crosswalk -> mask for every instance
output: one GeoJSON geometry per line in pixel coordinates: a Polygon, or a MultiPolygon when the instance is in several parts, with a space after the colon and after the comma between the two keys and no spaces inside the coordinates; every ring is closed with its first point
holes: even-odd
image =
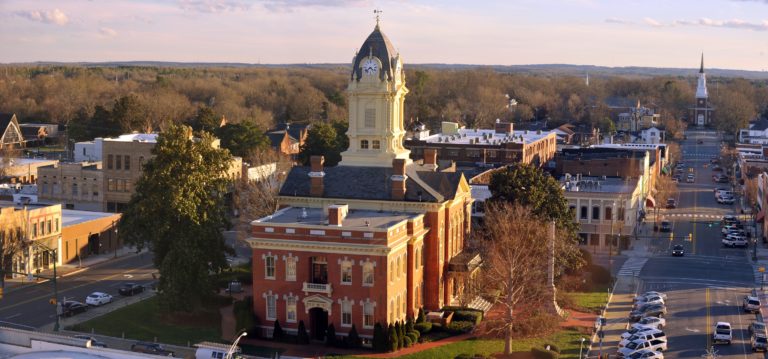
{"type": "Polygon", "coordinates": [[[647,257],[629,257],[626,262],[625,261],[618,273],[619,276],[634,276],[638,275],[644,266],[648,259],[647,257]]]}
{"type": "Polygon", "coordinates": [[[667,214],[664,216],[669,217],[682,217],[695,218],[716,219],[722,219],[722,215],[707,214],[687,213],[670,213],[672,214],[667,214]]]}

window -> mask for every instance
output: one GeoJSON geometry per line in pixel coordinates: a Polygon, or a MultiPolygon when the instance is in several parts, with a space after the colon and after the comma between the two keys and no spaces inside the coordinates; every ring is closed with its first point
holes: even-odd
{"type": "Polygon", "coordinates": [[[363,327],[366,328],[373,328],[374,326],[374,307],[373,303],[367,302],[366,301],[363,305],[363,327]]]}
{"type": "Polygon", "coordinates": [[[373,263],[369,262],[367,262],[363,264],[363,286],[373,286],[374,282],[374,268],[373,263]]]}
{"type": "Polygon", "coordinates": [[[594,206],[592,210],[592,219],[595,220],[599,220],[600,218],[600,207],[598,206],[594,206]]]}
{"type": "Polygon", "coordinates": [[[275,257],[271,255],[267,255],[265,258],[265,278],[268,279],[275,279],[275,257]]]}
{"type": "Polygon", "coordinates": [[[395,315],[394,317],[395,312],[395,308],[394,299],[392,299],[390,300],[389,313],[389,321],[390,323],[394,323],[395,321],[395,315]]]}
{"type": "Polygon", "coordinates": [[[404,253],[403,255],[403,259],[402,274],[405,276],[407,272],[407,257],[404,253]]]}
{"type": "Polygon", "coordinates": [[[109,179],[107,180],[108,184],[108,191],[112,191],[112,192],[116,190],[116,186],[115,181],[114,179],[109,179]]]}
{"type": "Polygon", "coordinates": [[[126,190],[126,181],[122,179],[118,179],[120,180],[116,180],[117,184],[116,192],[125,192],[126,190]]]}
{"type": "Polygon", "coordinates": [[[347,261],[343,261],[341,264],[341,283],[344,284],[352,284],[352,263],[347,261]]]}
{"type": "Polygon", "coordinates": [[[361,140],[360,144],[360,148],[363,149],[367,149],[369,148],[369,144],[368,140],[361,140]]]}
{"type": "Polygon", "coordinates": [[[39,222],[40,231],[40,235],[44,235],[46,234],[45,229],[45,221],[40,221],[42,222],[39,222]]]}
{"type": "Polygon", "coordinates": [[[77,196],[78,194],[78,186],[75,182],[73,185],[72,183],[72,194],[73,196],[77,196]]]}
{"type": "Polygon", "coordinates": [[[395,314],[398,318],[401,312],[401,302],[399,294],[396,300],[397,310],[396,309],[395,314]]]}
{"type": "Polygon", "coordinates": [[[374,128],[375,126],[376,114],[376,110],[374,109],[365,109],[364,127],[369,128],[374,128]]]}
{"type": "Polygon", "coordinates": [[[129,155],[125,155],[124,158],[124,169],[126,170],[130,170],[130,157],[129,155]]]}
{"type": "Polygon", "coordinates": [[[49,218],[49,220],[47,220],[47,229],[48,233],[52,233],[52,222],[49,218]]]}
{"type": "Polygon", "coordinates": [[[121,155],[116,155],[115,158],[115,169],[117,170],[121,170],[122,166],[122,160],[121,155]]]}
{"type": "Polygon", "coordinates": [[[488,150],[487,153],[488,157],[491,158],[495,158],[497,155],[497,151],[495,150],[488,150]]]}
{"type": "Polygon", "coordinates": [[[612,212],[612,207],[606,207],[605,210],[605,220],[612,220],[613,215],[612,212]]]}
{"type": "Polygon", "coordinates": [[[397,268],[396,266],[397,274],[398,279],[402,270],[402,264],[401,259],[399,256],[397,259],[397,268]]]}
{"type": "Polygon", "coordinates": [[[276,320],[276,295],[271,295],[271,294],[266,296],[266,316],[268,320],[276,320]]]}
{"type": "Polygon", "coordinates": [[[57,218],[55,218],[55,231],[58,232],[59,230],[59,219],[57,218]]]}
{"type": "Polygon", "coordinates": [[[373,140],[372,143],[372,148],[375,149],[380,149],[380,141],[378,140],[373,140]]]}
{"type": "Polygon", "coordinates": [[[588,211],[587,206],[582,206],[581,209],[580,218],[583,219],[587,219],[588,217],[588,211]]]}
{"type": "Polygon", "coordinates": [[[42,194],[46,194],[48,190],[48,186],[47,182],[43,182],[42,186],[42,190],[41,192],[42,194]]]}
{"type": "Polygon", "coordinates": [[[111,154],[110,153],[107,157],[107,169],[113,169],[113,155],[111,154]]]}
{"type": "Polygon", "coordinates": [[[394,273],[395,265],[394,261],[390,261],[389,270],[390,281],[393,282],[394,280],[394,273]]]}
{"type": "Polygon", "coordinates": [[[622,206],[618,211],[618,216],[617,220],[622,221],[624,220],[625,216],[624,210],[625,210],[622,206]]]}
{"type": "Polygon", "coordinates": [[[37,225],[33,225],[31,226],[32,228],[32,238],[37,237],[37,225]]]}
{"type": "Polygon", "coordinates": [[[295,281],[296,279],[296,257],[288,257],[286,263],[286,280],[289,281],[295,281]]]}
{"type": "Polygon", "coordinates": [[[297,303],[297,297],[295,296],[288,296],[290,297],[286,297],[286,321],[290,323],[294,323],[296,322],[297,310],[296,311],[297,303]]]}
{"type": "Polygon", "coordinates": [[[420,248],[416,248],[415,255],[414,259],[415,263],[414,265],[415,269],[419,269],[420,265],[420,248]]]}
{"type": "Polygon", "coordinates": [[[342,320],[341,322],[342,326],[351,326],[352,324],[352,302],[350,301],[342,301],[341,304],[342,320]]]}

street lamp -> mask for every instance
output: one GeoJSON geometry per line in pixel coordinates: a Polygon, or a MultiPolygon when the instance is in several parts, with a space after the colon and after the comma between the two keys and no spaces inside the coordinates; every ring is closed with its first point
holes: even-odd
{"type": "Polygon", "coordinates": [[[580,340],[580,344],[579,359],[582,359],[582,353],[583,345],[586,339],[583,336],[580,340]]]}
{"type": "MultiPolygon", "coordinates": [[[[117,258],[118,243],[119,241],[117,236],[118,234],[118,229],[114,220],[112,223],[112,229],[114,230],[114,234],[115,240],[113,241],[111,240],[114,250],[114,258],[117,258]]],[[[110,232],[110,239],[112,236],[112,232],[110,232]]]]}
{"type": "Polygon", "coordinates": [[[233,354],[241,338],[247,336],[247,332],[243,331],[235,340],[232,345],[227,352],[225,358],[223,359],[232,359],[233,354]]]}

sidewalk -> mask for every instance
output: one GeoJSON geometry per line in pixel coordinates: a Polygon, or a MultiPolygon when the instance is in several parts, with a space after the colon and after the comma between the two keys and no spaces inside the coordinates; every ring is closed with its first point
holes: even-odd
{"type": "MultiPolygon", "coordinates": [[[[113,252],[95,255],[90,255],[80,261],[73,261],[67,264],[57,265],[57,277],[60,278],[76,274],[84,271],[95,265],[117,258],[121,258],[130,255],[136,255],[136,251],[135,247],[125,246],[113,252]]],[[[9,293],[19,289],[24,286],[45,283],[49,281],[46,279],[37,279],[30,282],[26,276],[18,276],[15,278],[5,278],[5,292],[9,293]]],[[[40,271],[39,275],[45,277],[53,277],[53,268],[40,271]]],[[[151,255],[145,250],[141,255],[151,255]]]]}

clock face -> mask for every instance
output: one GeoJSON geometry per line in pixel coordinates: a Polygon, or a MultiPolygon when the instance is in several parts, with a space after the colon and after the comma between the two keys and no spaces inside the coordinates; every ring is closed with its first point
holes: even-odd
{"type": "Polygon", "coordinates": [[[372,74],[376,73],[378,69],[378,65],[376,61],[373,59],[368,59],[363,63],[362,67],[363,71],[367,74],[372,74]]]}

